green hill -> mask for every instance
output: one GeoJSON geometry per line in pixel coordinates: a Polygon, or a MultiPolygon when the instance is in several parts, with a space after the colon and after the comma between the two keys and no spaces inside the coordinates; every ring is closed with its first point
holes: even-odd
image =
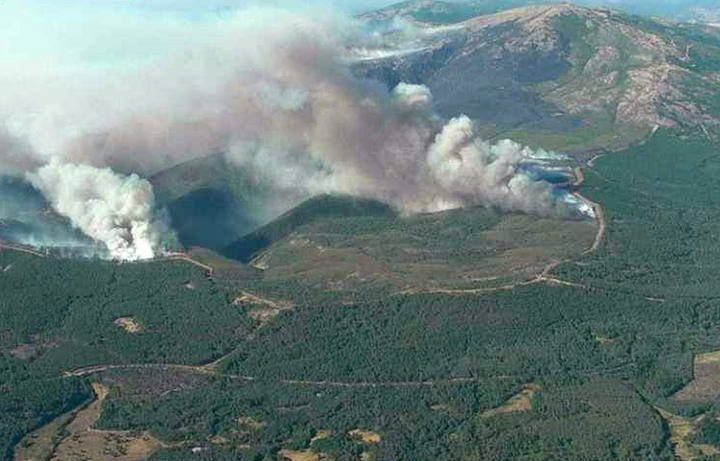
{"type": "Polygon", "coordinates": [[[267,186],[260,183],[247,172],[228,161],[222,153],[190,161],[161,172],[151,178],[159,205],[167,209],[181,243],[186,247],[199,246],[212,249],[221,249],[239,236],[251,231],[271,217],[258,203],[271,203],[267,186]]]}
{"type": "Polygon", "coordinates": [[[340,196],[324,195],[310,199],[284,214],[270,223],[234,242],[225,248],[224,255],[247,263],[260,252],[289,235],[301,226],[313,223],[323,219],[332,218],[373,217],[395,217],[397,213],[387,205],[377,201],[347,196],[340,196]]]}

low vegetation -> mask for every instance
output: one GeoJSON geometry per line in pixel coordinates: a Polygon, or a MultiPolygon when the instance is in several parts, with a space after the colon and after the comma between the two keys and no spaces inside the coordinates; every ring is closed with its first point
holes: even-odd
{"type": "MultiPolygon", "coordinates": [[[[0,432],[8,460],[19,438],[93,398],[89,382],[101,383],[108,388],[96,430],[146,435],[163,443],[152,456],[153,461],[187,460],[190,452],[205,460],[267,460],[301,456],[343,460],[661,459],[680,453],[712,454],[720,445],[715,393],[684,400],[692,386],[717,382],[712,353],[720,348],[720,302],[715,239],[720,197],[713,178],[720,165],[715,143],[660,130],[647,144],[594,161],[581,192],[605,207],[608,233],[596,252],[575,254],[550,272],[547,278],[567,283],[536,283],[505,290],[449,294],[389,290],[380,295],[369,285],[356,285],[351,292],[322,289],[272,274],[274,263],[263,272],[204,252],[200,256],[223,267],[211,274],[184,261],[118,265],[94,261],[64,261],[0,251],[0,265],[14,268],[0,275],[4,327],[0,335],[3,369],[0,432]],[[62,372],[99,364],[142,365],[146,367],[87,369],[85,375],[62,372]],[[133,319],[142,328],[131,335],[116,324],[118,319],[133,319]],[[271,317],[260,317],[256,309],[273,312],[271,317]]],[[[521,217],[502,218],[487,209],[394,222],[391,232],[383,228],[391,217],[326,218],[298,225],[262,251],[285,256],[290,267],[309,263],[292,250],[292,242],[332,235],[322,242],[328,252],[375,245],[408,231],[418,239],[442,243],[438,251],[481,266],[486,262],[452,251],[456,242],[440,238],[444,230],[470,226],[477,242],[512,228],[521,217]]],[[[474,247],[462,238],[456,249],[474,247]]]]}

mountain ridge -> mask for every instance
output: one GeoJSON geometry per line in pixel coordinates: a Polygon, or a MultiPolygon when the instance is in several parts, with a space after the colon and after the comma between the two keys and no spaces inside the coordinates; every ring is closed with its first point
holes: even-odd
{"type": "MultiPolygon", "coordinates": [[[[564,3],[526,6],[466,19],[441,28],[415,21],[412,26],[425,33],[423,47],[414,53],[386,53],[384,57],[358,63],[355,70],[360,75],[385,82],[390,87],[402,81],[427,85],[434,94],[436,106],[443,116],[451,117],[463,112],[490,128],[490,132],[557,149],[570,149],[581,146],[615,150],[638,141],[657,128],[690,125],[715,132],[720,124],[720,113],[714,103],[720,72],[720,36],[700,25],[674,25],[605,8],[590,8],[564,3]],[[559,136],[571,139],[570,143],[545,142],[559,136]]],[[[435,3],[422,1],[424,8],[435,3]]],[[[396,49],[403,49],[402,39],[396,49]]]]}

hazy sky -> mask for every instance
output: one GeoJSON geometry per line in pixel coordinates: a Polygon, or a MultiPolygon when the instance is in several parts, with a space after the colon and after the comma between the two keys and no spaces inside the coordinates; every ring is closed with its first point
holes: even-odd
{"type": "MultiPolygon", "coordinates": [[[[309,11],[313,14],[336,14],[345,15],[393,4],[394,0],[82,0],[0,0],[0,68],[29,60],[38,63],[40,58],[50,66],[54,61],[94,63],[101,64],[110,57],[116,61],[124,61],[161,54],[182,41],[189,28],[201,29],[213,23],[208,20],[223,12],[249,6],[271,6],[309,11]]],[[[720,21],[720,0],[575,0],[579,3],[611,5],[644,14],[658,14],[685,19],[702,19],[720,21]]],[[[516,5],[520,3],[541,3],[545,0],[472,0],[485,5],[516,5]]]]}
{"type": "MultiPolygon", "coordinates": [[[[336,10],[354,12],[380,7],[396,2],[392,0],[267,0],[26,0],[22,3],[76,8],[94,8],[108,6],[123,8],[154,10],[182,11],[190,14],[221,10],[227,8],[234,8],[248,6],[275,6],[290,7],[297,9],[313,7],[330,8],[336,10]]],[[[14,0],[9,1],[19,3],[14,0]]]]}
{"type": "MultiPolygon", "coordinates": [[[[382,7],[398,2],[398,0],[21,0],[24,5],[40,5],[51,10],[71,8],[75,10],[82,9],[93,9],[111,7],[115,10],[120,9],[137,9],[181,12],[191,15],[202,14],[247,6],[271,6],[290,7],[294,9],[310,9],[317,8],[342,12],[356,13],[382,7]]],[[[720,0],[571,0],[581,4],[611,6],[645,14],[682,15],[686,16],[696,9],[703,8],[717,12],[720,8],[720,0]]],[[[519,3],[524,0],[497,0],[497,4],[519,3]]],[[[471,0],[487,5],[492,5],[494,0],[471,0]]],[[[22,2],[18,0],[6,0],[0,7],[8,3],[18,5],[22,2]]],[[[528,0],[524,3],[543,3],[545,0],[528,0]]],[[[547,0],[548,4],[560,0],[547,0]]]]}

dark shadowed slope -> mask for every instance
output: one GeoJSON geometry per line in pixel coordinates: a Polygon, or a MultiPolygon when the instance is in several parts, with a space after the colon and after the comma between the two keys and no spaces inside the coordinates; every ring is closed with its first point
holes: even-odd
{"type": "Polygon", "coordinates": [[[393,217],[397,214],[387,205],[373,200],[343,196],[322,195],[309,200],[281,216],[272,222],[230,244],[224,252],[227,256],[245,262],[249,261],[262,250],[291,234],[298,227],[326,218],[356,217],[361,216],[393,217]]]}

